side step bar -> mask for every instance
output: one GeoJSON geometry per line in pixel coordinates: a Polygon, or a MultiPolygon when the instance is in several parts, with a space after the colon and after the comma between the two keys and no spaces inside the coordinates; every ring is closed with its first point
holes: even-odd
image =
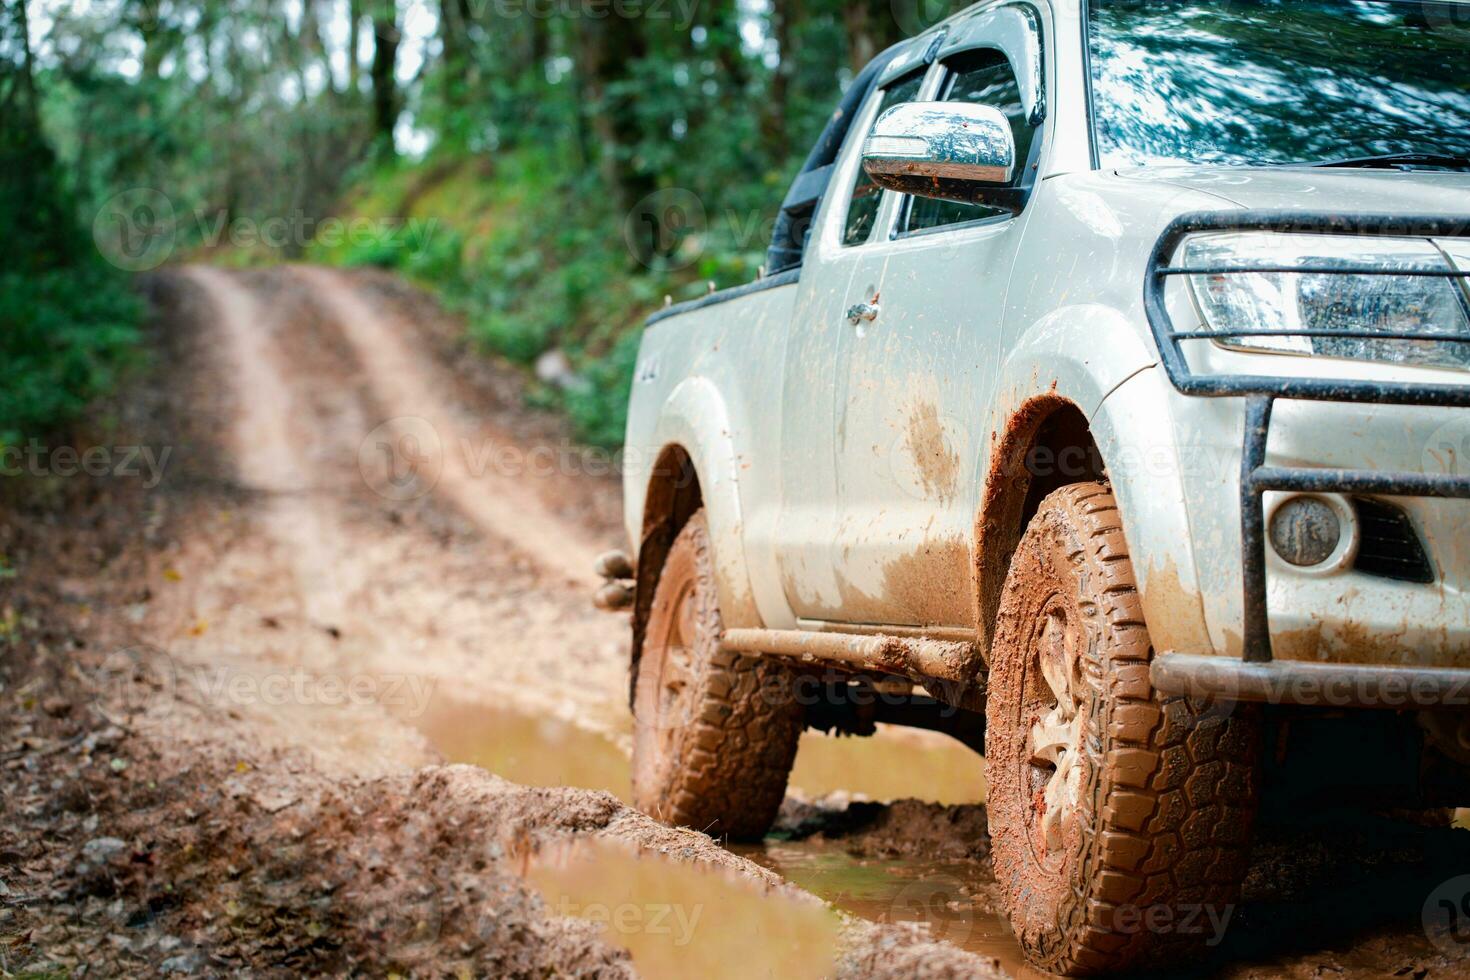
{"type": "Polygon", "coordinates": [[[920,680],[930,678],[964,686],[975,679],[977,663],[975,647],[970,643],[878,634],[853,634],[799,630],[729,629],[723,633],[721,644],[724,649],[751,655],[773,655],[795,659],[805,663],[839,665],[847,669],[908,676],[920,680]]]}
{"type": "Polygon", "coordinates": [[[1222,656],[1163,652],[1155,657],[1150,672],[1153,685],[1162,692],[1232,700],[1315,706],[1399,709],[1470,705],[1470,668],[1427,667],[1276,660],[1253,662],[1222,656]]]}

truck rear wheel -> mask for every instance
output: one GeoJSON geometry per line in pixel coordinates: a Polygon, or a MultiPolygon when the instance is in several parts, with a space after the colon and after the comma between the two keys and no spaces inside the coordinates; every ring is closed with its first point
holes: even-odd
{"type": "Polygon", "coordinates": [[[769,828],[783,799],[803,723],[802,710],[793,697],[791,672],[780,664],[721,650],[722,623],[717,600],[708,531],[702,510],[692,516],[677,537],[659,575],[634,683],[633,793],[635,806],[663,822],[734,838],[758,838],[769,828]]]}
{"type": "Polygon", "coordinates": [[[1012,561],[1000,604],[990,665],[986,747],[993,860],[1004,906],[1022,948],[1037,967],[1073,975],[1163,965],[1219,940],[1244,878],[1256,802],[1259,724],[1249,706],[1213,705],[1207,711],[1184,698],[1159,696],[1148,679],[1152,649],[1115,501],[1103,483],[1064,486],[1043,500],[1012,561]]]}

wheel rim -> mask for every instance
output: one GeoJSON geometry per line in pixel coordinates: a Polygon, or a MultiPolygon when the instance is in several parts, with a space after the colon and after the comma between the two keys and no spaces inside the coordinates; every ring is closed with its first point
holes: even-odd
{"type": "Polygon", "coordinates": [[[695,610],[696,599],[692,583],[680,589],[672,604],[672,610],[660,645],[655,703],[655,723],[657,727],[657,746],[660,757],[667,760],[676,752],[679,733],[690,720],[694,691],[694,674],[697,633],[695,610]]]}
{"type": "Polygon", "coordinates": [[[1043,607],[1036,621],[1026,667],[1030,725],[1023,754],[1024,784],[1030,787],[1032,805],[1026,808],[1032,850],[1039,863],[1053,870],[1063,862],[1066,842],[1076,818],[1086,768],[1081,749],[1085,721],[1078,655],[1082,630],[1075,613],[1055,595],[1043,607]]]}

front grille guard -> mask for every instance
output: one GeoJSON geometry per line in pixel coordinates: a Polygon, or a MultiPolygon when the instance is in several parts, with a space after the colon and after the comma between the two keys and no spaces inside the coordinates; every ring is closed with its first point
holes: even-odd
{"type": "MultiPolygon", "coordinates": [[[[1144,288],[1145,311],[1167,375],[1177,390],[1188,396],[1241,397],[1246,399],[1240,484],[1243,600],[1243,661],[1263,664],[1273,659],[1267,599],[1263,492],[1270,490],[1369,494],[1470,499],[1470,476],[1443,475],[1334,468],[1298,468],[1265,465],[1270,422],[1276,399],[1407,405],[1470,407],[1470,385],[1193,373],[1182,351],[1183,342],[1247,336],[1364,336],[1353,331],[1252,329],[1233,332],[1176,329],[1167,309],[1164,290],[1170,277],[1185,275],[1265,272],[1370,275],[1428,275],[1465,279],[1470,271],[1386,271],[1378,268],[1258,267],[1231,266],[1184,268],[1170,264],[1185,236],[1206,232],[1256,231],[1439,238],[1464,236],[1470,228],[1470,222],[1430,216],[1331,215],[1286,211],[1243,210],[1189,213],[1176,218],[1163,232],[1149,259],[1144,288]]],[[[1462,338],[1418,331],[1372,332],[1372,338],[1470,343],[1470,336],[1462,338]]]]}

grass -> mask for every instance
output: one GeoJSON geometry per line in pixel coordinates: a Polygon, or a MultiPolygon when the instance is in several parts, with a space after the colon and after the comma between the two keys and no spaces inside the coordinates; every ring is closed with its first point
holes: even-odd
{"type": "Polygon", "coordinates": [[[567,177],[578,169],[545,150],[524,150],[495,156],[493,166],[483,158],[442,157],[380,170],[365,177],[346,198],[341,214],[352,232],[334,244],[314,243],[306,253],[310,260],[347,267],[368,265],[393,270],[436,295],[445,306],[464,317],[467,340],[486,353],[528,368],[544,352],[558,348],[568,359],[580,383],[560,388],[533,382],[529,397],[534,404],[563,412],[570,418],[577,438],[591,445],[614,448],[622,444],[627,402],[642,322],[669,295],[677,300],[702,294],[710,278],[727,285],[753,278],[760,253],[718,248],[706,241],[699,261],[679,270],[650,269],[636,263],[623,239],[622,222],[590,177],[567,177]]]}

